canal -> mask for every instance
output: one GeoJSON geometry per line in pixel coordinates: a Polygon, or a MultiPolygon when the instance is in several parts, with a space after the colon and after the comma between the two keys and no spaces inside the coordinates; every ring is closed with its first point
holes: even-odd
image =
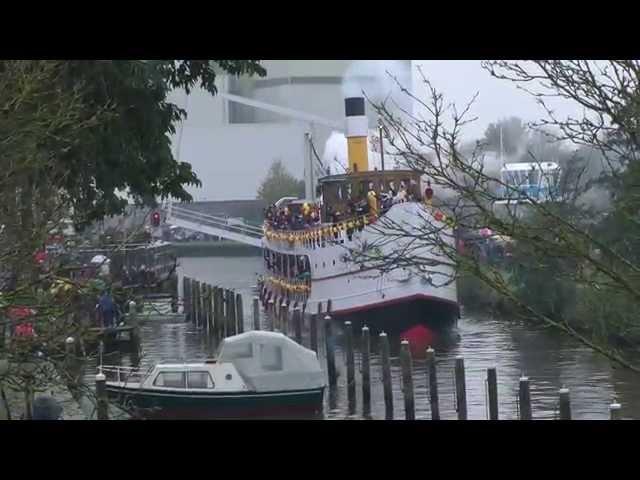
{"type": "MultiPolygon", "coordinates": [[[[614,397],[622,404],[622,418],[640,419],[640,375],[619,367],[581,344],[557,332],[527,324],[496,319],[489,316],[464,313],[457,325],[447,328],[420,327],[420,340],[414,347],[414,378],[416,419],[430,419],[424,351],[429,343],[436,349],[441,418],[455,419],[453,370],[455,357],[461,355],[465,361],[469,419],[486,419],[486,368],[497,367],[500,419],[517,419],[517,390],[519,377],[523,374],[530,378],[533,419],[554,419],[558,410],[558,389],[564,385],[570,389],[573,419],[608,419],[608,406],[614,397]]],[[[251,327],[251,300],[257,275],[262,271],[262,257],[193,257],[180,259],[180,267],[186,276],[215,285],[233,289],[243,294],[246,329],[251,327]]],[[[190,324],[157,324],[143,326],[141,365],[150,365],[159,360],[205,358],[211,350],[203,335],[190,324]]],[[[350,415],[347,410],[346,385],[346,368],[344,364],[342,327],[338,323],[334,327],[337,343],[336,358],[339,372],[338,387],[335,397],[326,393],[324,419],[362,419],[361,388],[358,383],[356,414],[350,415]]],[[[398,352],[400,340],[406,332],[394,331],[391,320],[386,328],[392,348],[392,370],[394,397],[394,419],[404,419],[398,352]]],[[[385,414],[376,331],[372,331],[372,419],[383,419],[385,414]]],[[[356,338],[356,380],[360,381],[358,338],[356,338]]],[[[325,368],[324,339],[320,336],[320,358],[325,368]]],[[[124,354],[120,360],[126,365],[130,361],[124,354]]]]}

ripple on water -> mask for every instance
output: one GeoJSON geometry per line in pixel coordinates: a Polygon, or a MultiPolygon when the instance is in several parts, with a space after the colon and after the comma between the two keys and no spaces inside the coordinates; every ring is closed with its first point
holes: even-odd
{"type": "MultiPolygon", "coordinates": [[[[557,413],[559,387],[564,385],[571,389],[572,414],[575,419],[608,419],[608,406],[614,395],[623,406],[623,417],[640,419],[640,384],[638,375],[620,368],[612,368],[611,362],[579,343],[556,332],[524,323],[504,321],[485,315],[466,314],[455,327],[437,337],[433,345],[436,351],[441,418],[455,419],[453,374],[455,357],[461,354],[465,360],[469,419],[483,419],[487,418],[485,381],[487,368],[497,367],[500,418],[516,418],[518,381],[522,374],[529,376],[533,416],[537,419],[552,419],[557,413]]],[[[202,334],[189,324],[144,325],[141,364],[150,366],[161,359],[203,359],[213,350],[202,334]]],[[[181,259],[182,267],[187,275],[215,285],[236,288],[245,294],[245,323],[250,326],[250,300],[256,272],[262,272],[262,261],[260,257],[234,258],[213,258],[181,259]]],[[[346,392],[346,370],[343,351],[343,336],[339,325],[336,330],[336,361],[340,376],[335,398],[325,395],[325,419],[360,419],[362,407],[359,351],[356,349],[357,415],[348,415],[346,392]]],[[[417,358],[413,362],[416,419],[429,419],[430,413],[425,359],[417,358]]],[[[385,415],[380,359],[377,353],[376,338],[372,338],[371,378],[372,418],[381,420],[385,415]]],[[[404,403],[401,388],[401,371],[396,349],[392,348],[391,371],[393,384],[394,418],[404,419],[404,403]]],[[[320,360],[325,368],[324,340],[320,329],[320,360]]],[[[130,359],[125,355],[121,360],[126,364],[130,359]]],[[[359,343],[356,335],[356,348],[359,343]]]]}

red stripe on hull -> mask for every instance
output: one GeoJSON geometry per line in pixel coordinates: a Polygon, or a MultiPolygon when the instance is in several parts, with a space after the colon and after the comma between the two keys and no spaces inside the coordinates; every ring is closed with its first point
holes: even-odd
{"type": "Polygon", "coordinates": [[[407,303],[418,300],[433,301],[440,303],[445,303],[454,306],[459,310],[459,306],[457,302],[432,296],[424,294],[415,294],[410,296],[388,300],[371,304],[339,310],[333,310],[331,313],[335,315],[344,315],[351,314],[373,309],[386,307],[403,303],[407,303]]]}

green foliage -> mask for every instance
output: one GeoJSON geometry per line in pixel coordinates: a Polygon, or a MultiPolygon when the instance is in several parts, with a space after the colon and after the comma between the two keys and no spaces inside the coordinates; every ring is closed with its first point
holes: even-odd
{"type": "Polygon", "coordinates": [[[295,196],[299,198],[303,198],[305,191],[305,185],[303,180],[298,180],[288,172],[280,160],[275,160],[271,166],[265,178],[259,187],[257,193],[257,198],[264,200],[269,205],[274,203],[285,196],[295,196]]]}
{"type": "MultiPolygon", "coordinates": [[[[96,282],[74,282],[65,277],[58,264],[43,269],[34,262],[33,255],[67,216],[72,215],[77,224],[88,224],[107,215],[121,213],[127,202],[123,197],[127,195],[137,203],[148,204],[170,196],[180,200],[191,200],[184,186],[200,183],[189,164],[176,161],[171,150],[171,137],[178,122],[186,117],[186,112],[167,100],[172,90],[182,88],[188,91],[198,86],[215,95],[215,77],[222,72],[232,74],[265,75],[264,69],[255,60],[149,61],[126,60],[116,61],[2,60],[0,64],[0,196],[0,321],[2,339],[6,328],[25,321],[8,315],[11,306],[27,306],[34,312],[28,317],[37,335],[0,342],[0,358],[15,366],[53,361],[61,369],[65,339],[72,334],[80,342],[86,335],[86,326],[95,314],[95,302],[101,286],[96,282]]],[[[0,392],[6,384],[33,391],[47,383],[47,375],[36,371],[23,372],[10,369],[0,375],[0,392]]]]}
{"type": "Polygon", "coordinates": [[[82,132],[70,148],[62,152],[57,159],[67,173],[60,185],[72,203],[77,221],[84,224],[109,215],[121,213],[127,202],[119,193],[126,193],[138,204],[153,204],[154,199],[171,197],[188,202],[191,198],[184,186],[201,184],[189,164],[175,160],[171,148],[170,135],[175,133],[176,123],[185,118],[186,112],[166,99],[172,89],[183,88],[189,91],[197,84],[214,95],[216,73],[222,71],[232,74],[266,74],[257,61],[233,60],[209,61],[107,61],[59,61],[63,72],[59,86],[62,91],[81,87],[82,101],[85,107],[84,115],[89,117],[97,111],[106,111],[100,122],[82,132]]]}

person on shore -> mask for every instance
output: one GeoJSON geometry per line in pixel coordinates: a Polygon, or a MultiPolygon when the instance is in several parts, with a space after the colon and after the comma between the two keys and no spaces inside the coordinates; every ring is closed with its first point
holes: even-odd
{"type": "Polygon", "coordinates": [[[111,328],[115,326],[116,314],[116,309],[115,304],[111,295],[108,290],[104,290],[101,295],[98,302],[98,310],[101,320],[102,326],[105,328],[111,328]]]}

